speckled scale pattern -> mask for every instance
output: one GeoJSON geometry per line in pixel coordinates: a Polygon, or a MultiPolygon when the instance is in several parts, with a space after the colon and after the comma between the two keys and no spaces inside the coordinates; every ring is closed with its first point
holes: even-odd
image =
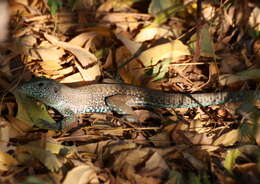
{"type": "Polygon", "coordinates": [[[104,113],[110,111],[110,107],[106,103],[106,98],[116,95],[122,95],[131,96],[131,100],[127,101],[127,105],[132,106],[150,106],[154,107],[177,108],[189,108],[199,106],[206,106],[226,103],[229,102],[238,102],[253,95],[252,91],[230,92],[205,93],[195,94],[168,93],[161,92],[143,88],[140,88],[123,84],[94,84],[91,85],[75,88],[62,87],[60,91],[61,99],[63,108],[72,110],[75,114],[79,114],[91,112],[104,113]]]}
{"type": "Polygon", "coordinates": [[[65,85],[50,79],[38,78],[25,83],[18,87],[18,91],[41,101],[46,104],[56,109],[66,117],[72,116],[73,114],[92,113],[104,113],[110,111],[117,111],[116,107],[112,107],[107,104],[107,98],[117,95],[121,98],[123,96],[127,97],[126,104],[129,106],[146,106],[153,107],[176,108],[189,108],[199,106],[207,106],[221,104],[229,102],[237,102],[245,100],[252,97],[259,99],[260,95],[260,91],[242,91],[228,92],[206,93],[191,94],[171,93],[167,93],[144,88],[141,88],[124,84],[96,84],[88,85],[76,88],[71,88],[65,85]]]}

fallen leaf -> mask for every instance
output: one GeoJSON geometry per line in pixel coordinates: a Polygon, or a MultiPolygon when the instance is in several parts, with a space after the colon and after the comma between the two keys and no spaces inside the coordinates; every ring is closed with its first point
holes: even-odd
{"type": "Polygon", "coordinates": [[[25,152],[29,152],[32,156],[38,160],[43,164],[50,170],[54,172],[54,171],[58,171],[62,166],[62,163],[58,160],[57,156],[49,151],[44,149],[39,146],[40,144],[36,145],[38,146],[28,144],[23,146],[22,146],[18,149],[25,150],[25,152]]]}
{"type": "Polygon", "coordinates": [[[174,2],[171,0],[152,0],[149,6],[148,11],[150,14],[155,15],[158,13],[159,13],[174,5],[174,2]]]}
{"type": "Polygon", "coordinates": [[[163,38],[171,36],[173,36],[172,32],[171,32],[167,29],[160,27],[149,27],[151,26],[141,29],[141,31],[136,35],[135,40],[137,42],[142,42],[154,39],[157,37],[159,38],[163,38]]]}
{"type": "Polygon", "coordinates": [[[0,21],[1,19],[0,24],[0,41],[2,41],[6,39],[7,39],[8,29],[9,15],[9,11],[8,11],[9,9],[7,1],[1,1],[0,4],[0,21]]]}
{"type": "Polygon", "coordinates": [[[62,184],[79,184],[88,183],[90,184],[99,183],[99,179],[98,178],[97,173],[99,170],[98,168],[91,165],[80,165],[82,166],[78,166],[69,171],[64,180],[62,184]]]}
{"type": "MultiPolygon", "coordinates": [[[[210,57],[214,58],[216,57],[214,47],[213,39],[209,31],[209,26],[208,24],[204,24],[200,31],[200,55],[206,57],[210,57]]],[[[191,37],[191,43],[190,45],[193,50],[194,53],[196,49],[196,47],[197,33],[193,33],[195,34],[191,37]]]]}
{"type": "Polygon", "coordinates": [[[229,74],[224,74],[220,76],[219,77],[219,83],[223,86],[227,86],[231,85],[235,83],[241,82],[247,80],[256,80],[260,78],[260,69],[249,69],[251,70],[247,70],[234,74],[235,75],[229,74]]]}
{"type": "Polygon", "coordinates": [[[228,171],[231,173],[232,173],[232,170],[235,164],[235,159],[236,161],[237,157],[241,155],[241,152],[237,149],[231,149],[233,150],[228,150],[223,163],[224,166],[227,170],[228,171]]]}
{"type": "MultiPolygon", "coordinates": [[[[87,76],[84,71],[83,79],[86,81],[93,81],[97,80],[100,76],[101,74],[99,66],[97,63],[97,58],[91,53],[88,50],[72,44],[65,42],[58,41],[55,37],[47,34],[45,34],[46,39],[56,46],[61,47],[70,52],[76,57],[83,67],[86,67],[86,69],[84,69],[85,72],[86,70],[87,76]]],[[[82,71],[80,72],[83,72],[83,69],[82,71]]]]}
{"type": "Polygon", "coordinates": [[[0,170],[3,171],[9,171],[14,167],[18,165],[18,163],[16,159],[11,156],[11,155],[4,152],[0,151],[0,170]]]}
{"type": "Polygon", "coordinates": [[[14,92],[15,97],[18,105],[18,111],[16,117],[18,119],[29,124],[39,126],[37,127],[47,128],[43,126],[42,127],[42,123],[40,119],[47,121],[51,123],[55,123],[55,121],[51,118],[46,109],[45,106],[41,105],[37,105],[36,101],[33,100],[33,99],[21,94],[14,92]]]}
{"type": "Polygon", "coordinates": [[[236,129],[234,130],[232,130],[222,135],[216,139],[213,143],[213,145],[219,145],[230,146],[237,142],[239,140],[240,136],[240,130],[236,129]]]}
{"type": "Polygon", "coordinates": [[[75,73],[73,74],[68,76],[60,81],[62,83],[72,83],[81,82],[83,80],[82,75],[78,72],[79,73],[75,73]]]}
{"type": "Polygon", "coordinates": [[[157,64],[159,60],[177,58],[183,56],[190,55],[190,53],[188,47],[185,45],[179,40],[176,40],[163,44],[158,45],[148,49],[142,52],[139,56],[139,58],[145,66],[149,66],[157,64]]]}

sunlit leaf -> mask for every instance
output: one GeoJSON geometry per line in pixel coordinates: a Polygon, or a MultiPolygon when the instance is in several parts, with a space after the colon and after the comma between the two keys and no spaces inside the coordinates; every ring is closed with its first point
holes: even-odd
{"type": "Polygon", "coordinates": [[[11,169],[13,167],[17,165],[18,165],[18,164],[17,160],[10,155],[10,154],[3,152],[0,151],[0,171],[7,171],[11,169]]]}
{"type": "Polygon", "coordinates": [[[232,173],[232,170],[233,168],[237,157],[240,156],[241,152],[237,149],[231,149],[233,150],[228,150],[223,164],[226,169],[231,173],[232,173]]]}

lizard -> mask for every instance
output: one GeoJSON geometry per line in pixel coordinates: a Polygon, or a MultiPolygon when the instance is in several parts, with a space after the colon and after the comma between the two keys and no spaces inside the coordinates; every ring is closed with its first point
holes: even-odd
{"type": "Polygon", "coordinates": [[[76,115],[87,113],[104,113],[112,111],[125,116],[130,120],[136,121],[133,117],[133,111],[132,107],[148,107],[171,108],[191,108],[201,106],[208,106],[234,102],[238,102],[247,100],[251,98],[260,99],[260,92],[251,90],[245,91],[240,91],[205,93],[186,94],[184,93],[171,93],[134,86],[126,84],[116,83],[105,83],[91,84],[73,88],[51,79],[40,77],[36,77],[29,81],[23,83],[15,89],[20,93],[21,93],[40,101],[46,105],[55,109],[63,115],[63,120],[56,123],[55,124],[44,121],[43,122],[49,129],[62,130],[67,127],[73,122],[76,115]]]}

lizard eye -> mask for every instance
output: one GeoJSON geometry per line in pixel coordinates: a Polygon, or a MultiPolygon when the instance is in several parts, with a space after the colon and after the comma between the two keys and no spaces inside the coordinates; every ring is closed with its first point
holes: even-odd
{"type": "Polygon", "coordinates": [[[58,88],[56,87],[54,87],[53,91],[54,89],[54,93],[57,93],[58,92],[58,88]]]}
{"type": "Polygon", "coordinates": [[[38,87],[43,87],[44,85],[43,81],[42,83],[41,81],[39,84],[38,82],[38,87]]]}

